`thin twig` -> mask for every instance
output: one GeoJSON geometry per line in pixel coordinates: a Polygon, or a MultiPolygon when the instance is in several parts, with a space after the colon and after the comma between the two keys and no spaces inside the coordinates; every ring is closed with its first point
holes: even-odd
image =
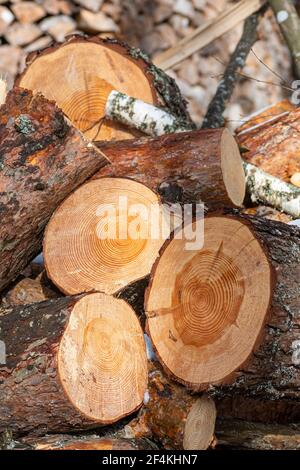
{"type": "Polygon", "coordinates": [[[248,55],[253,46],[257,40],[257,28],[261,12],[257,12],[250,16],[245,22],[242,36],[231,58],[226,70],[223,78],[219,85],[216,93],[210,104],[203,122],[202,128],[216,128],[224,126],[224,119],[223,115],[227,104],[231,97],[233,92],[238,73],[244,66],[248,55]]]}

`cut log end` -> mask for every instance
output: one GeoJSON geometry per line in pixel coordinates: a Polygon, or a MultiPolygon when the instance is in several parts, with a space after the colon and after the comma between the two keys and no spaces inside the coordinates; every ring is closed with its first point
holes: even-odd
{"type": "MultiPolygon", "coordinates": [[[[273,281],[273,274],[265,252],[253,233],[244,221],[222,216],[214,216],[204,219],[204,243],[201,250],[188,250],[183,232],[165,246],[158,262],[153,268],[150,285],[146,294],[145,309],[147,317],[147,327],[160,360],[167,371],[180,382],[196,390],[206,389],[209,384],[227,383],[234,376],[233,372],[240,368],[248,359],[259,341],[269,307],[273,281]]],[[[199,229],[194,221],[193,230],[199,229]]]]}
{"type": "Polygon", "coordinates": [[[214,401],[209,397],[205,395],[196,400],[187,416],[184,432],[183,443],[183,448],[186,450],[204,450],[208,449],[213,439],[216,419],[216,407],[214,401]]]}
{"type": "Polygon", "coordinates": [[[102,122],[105,114],[106,101],[110,91],[114,89],[133,97],[141,99],[151,104],[159,104],[159,100],[150,74],[145,73],[147,67],[144,62],[129,55],[126,47],[96,38],[86,39],[77,37],[62,45],[52,46],[30,60],[27,68],[18,81],[19,86],[29,89],[35,92],[39,91],[48,99],[55,100],[58,106],[62,109],[72,122],[76,126],[91,140],[117,140],[129,138],[141,134],[129,131],[124,126],[108,121],[102,122]]]}
{"type": "Polygon", "coordinates": [[[228,130],[226,129],[222,132],[221,143],[221,167],[223,176],[224,184],[226,188],[229,199],[231,200],[233,205],[238,207],[242,206],[245,198],[246,189],[245,176],[238,146],[235,140],[228,130]]]}
{"type": "Polygon", "coordinates": [[[143,333],[138,320],[133,310],[124,301],[99,293],[95,293],[84,297],[76,303],[71,313],[69,322],[61,342],[58,354],[58,366],[59,376],[64,389],[73,406],[86,416],[103,424],[113,423],[133,412],[141,406],[147,386],[147,360],[143,333]]]}
{"type": "Polygon", "coordinates": [[[128,284],[143,278],[149,274],[164,240],[159,236],[151,238],[149,234],[150,221],[148,215],[152,211],[160,214],[160,206],[158,196],[144,185],[125,178],[103,178],[89,182],[82,186],[67,199],[54,214],[47,228],[44,241],[44,252],[45,264],[49,278],[66,294],[73,294],[87,292],[95,290],[111,294],[116,293],[128,284]]]}

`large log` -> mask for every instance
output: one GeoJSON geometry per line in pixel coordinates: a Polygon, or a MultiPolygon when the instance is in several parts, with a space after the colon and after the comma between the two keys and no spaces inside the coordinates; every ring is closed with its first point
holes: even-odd
{"type": "Polygon", "coordinates": [[[30,306],[1,309],[0,316],[0,338],[6,348],[6,363],[0,366],[0,433],[8,429],[15,435],[27,433],[44,434],[48,432],[65,432],[93,428],[100,425],[113,423],[133,412],[141,406],[147,386],[147,363],[146,352],[142,329],[132,309],[124,301],[101,294],[92,294],[81,297],[55,299],[30,306]]]}
{"type": "Polygon", "coordinates": [[[77,294],[94,290],[111,294],[118,292],[128,285],[149,275],[154,262],[165,239],[170,233],[170,228],[164,223],[165,217],[161,206],[159,197],[145,185],[126,178],[103,178],[90,181],[78,189],[66,199],[53,215],[46,229],[44,241],[44,254],[46,270],[50,279],[66,294],[77,294]]]}
{"type": "Polygon", "coordinates": [[[152,138],[118,142],[98,143],[98,147],[107,155],[112,164],[111,168],[103,169],[94,177],[110,176],[129,177],[145,184],[154,191],[158,191],[167,202],[197,202],[201,200],[211,207],[242,205],[245,197],[245,178],[241,160],[236,143],[228,131],[221,129],[197,131],[168,135],[158,138],[152,138]]]}
{"type": "MultiPolygon", "coordinates": [[[[300,268],[300,230],[296,227],[289,226],[283,223],[252,217],[246,217],[240,220],[247,224],[256,237],[262,244],[268,255],[268,260],[276,275],[276,282],[273,290],[269,316],[261,335],[262,343],[250,360],[236,373],[234,383],[214,388],[215,396],[222,400],[227,397],[236,399],[239,397],[243,399],[247,397],[262,400],[272,400],[274,404],[283,401],[292,409],[299,407],[300,397],[300,375],[299,371],[300,355],[299,329],[300,325],[300,301],[299,290],[300,268]]],[[[276,415],[276,410],[273,410],[273,421],[276,415]]],[[[266,402],[261,409],[268,408],[266,402]]],[[[281,407],[277,404],[279,412],[281,407]]],[[[264,289],[268,288],[265,284],[264,289]]]]}
{"type": "Polygon", "coordinates": [[[73,127],[65,119],[63,114],[55,105],[40,95],[33,96],[30,92],[16,88],[8,94],[6,104],[0,109],[0,212],[1,216],[0,239],[0,290],[10,283],[39,251],[44,228],[53,212],[64,198],[100,168],[108,163],[106,158],[73,127]]]}
{"type": "Polygon", "coordinates": [[[300,400],[299,349],[300,302],[299,291],[300,257],[300,229],[263,219],[234,216],[213,216],[206,218],[204,234],[205,245],[200,251],[179,253],[182,240],[175,240],[167,245],[154,269],[145,305],[149,330],[159,357],[166,370],[182,382],[194,388],[205,388],[210,385],[210,391],[220,399],[229,396],[255,397],[267,400],[300,400]],[[164,277],[164,291],[157,296],[155,290],[162,276],[164,277]]]}
{"type": "Polygon", "coordinates": [[[99,141],[104,140],[119,140],[142,134],[139,132],[131,131],[124,126],[105,118],[105,109],[108,96],[112,89],[145,101],[150,104],[165,106],[168,111],[193,127],[186,105],[174,80],[152,64],[149,58],[139,50],[113,39],[101,39],[99,37],[85,38],[77,36],[70,38],[63,44],[52,45],[41,52],[29,55],[27,59],[27,67],[17,81],[18,85],[31,90],[41,92],[49,99],[54,99],[73,123],[77,127],[90,139],[99,141]],[[48,80],[43,80],[46,74],[48,80]]]}

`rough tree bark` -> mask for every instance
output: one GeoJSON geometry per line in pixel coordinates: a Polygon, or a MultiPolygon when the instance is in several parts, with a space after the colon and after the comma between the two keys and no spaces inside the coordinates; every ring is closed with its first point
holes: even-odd
{"type": "Polygon", "coordinates": [[[98,147],[104,152],[112,163],[111,168],[104,169],[96,174],[95,178],[105,176],[129,177],[144,184],[153,190],[159,192],[163,200],[173,203],[178,201],[188,203],[204,201],[208,207],[215,208],[222,206],[242,205],[245,192],[245,179],[238,150],[229,133],[223,129],[197,131],[167,135],[159,138],[134,140],[130,141],[98,143],[98,147]],[[224,182],[223,170],[233,179],[224,182]],[[228,142],[228,146],[222,143],[222,136],[228,142]],[[222,147],[224,160],[222,169],[221,161],[222,147]],[[230,169],[234,166],[234,171],[230,169]]]}
{"type": "Polygon", "coordinates": [[[0,337],[6,349],[6,362],[0,366],[0,433],[8,429],[14,436],[23,435],[30,432],[36,435],[42,435],[48,432],[74,432],[113,423],[133,412],[141,406],[147,384],[147,365],[146,350],[142,331],[133,311],[124,301],[100,294],[91,294],[86,296],[55,299],[31,305],[0,309],[0,337]]]}
{"type": "Polygon", "coordinates": [[[224,385],[220,387],[211,387],[212,394],[221,400],[228,397],[254,398],[262,400],[283,401],[293,401],[296,407],[300,400],[300,343],[299,339],[300,317],[300,297],[299,293],[300,263],[300,229],[281,223],[253,217],[243,216],[242,218],[249,226],[268,252],[268,258],[276,273],[276,283],[273,293],[269,319],[262,333],[262,342],[260,347],[255,353],[250,361],[241,370],[237,372],[235,381],[230,385],[224,385]]]}
{"type": "Polygon", "coordinates": [[[86,38],[77,36],[69,38],[64,44],[53,45],[39,53],[30,54],[27,59],[27,67],[17,81],[18,85],[31,90],[42,92],[44,96],[50,99],[54,99],[76,127],[80,129],[90,140],[118,140],[132,137],[141,134],[105,118],[105,107],[109,93],[114,90],[145,101],[156,106],[163,106],[166,110],[188,126],[194,127],[188,112],[186,104],[175,81],[164,72],[153,65],[148,56],[138,49],[133,48],[114,39],[102,39],[98,37],[86,38]],[[47,73],[47,82],[43,79],[47,73]]]}
{"type": "Polygon", "coordinates": [[[51,102],[39,95],[32,96],[31,92],[16,88],[8,94],[6,103],[0,110],[0,211],[1,217],[0,240],[0,290],[14,280],[20,272],[40,250],[43,230],[54,210],[67,195],[108,162],[106,158],[74,128],[66,121],[61,111],[51,102]]]}
{"type": "Polygon", "coordinates": [[[216,449],[237,450],[300,450],[300,426],[296,424],[288,426],[273,424],[274,425],[234,420],[218,419],[216,425],[216,449]]]}
{"type": "Polygon", "coordinates": [[[193,395],[188,392],[186,388],[167,379],[161,370],[158,364],[149,362],[149,380],[147,398],[145,401],[145,405],[136,419],[132,421],[124,428],[125,436],[137,438],[142,437],[151,437],[160,442],[166,448],[183,450],[205,450],[213,443],[216,417],[216,408],[213,400],[209,397],[205,395],[193,395]]]}

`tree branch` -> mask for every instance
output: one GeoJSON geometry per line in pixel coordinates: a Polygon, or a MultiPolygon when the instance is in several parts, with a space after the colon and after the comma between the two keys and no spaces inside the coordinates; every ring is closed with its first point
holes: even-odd
{"type": "Polygon", "coordinates": [[[294,73],[297,79],[300,79],[300,19],[297,12],[292,0],[269,0],[269,3],[273,10],[286,42],[291,53],[294,65],[294,73]]]}
{"type": "Polygon", "coordinates": [[[251,49],[258,38],[257,33],[257,28],[261,11],[262,10],[253,14],[245,21],[243,33],[241,38],[235,50],[225,71],[223,78],[218,87],[215,95],[210,104],[202,125],[202,128],[216,128],[224,126],[224,119],[223,115],[227,104],[231,97],[233,92],[239,71],[244,67],[247,57],[251,49]]]}

